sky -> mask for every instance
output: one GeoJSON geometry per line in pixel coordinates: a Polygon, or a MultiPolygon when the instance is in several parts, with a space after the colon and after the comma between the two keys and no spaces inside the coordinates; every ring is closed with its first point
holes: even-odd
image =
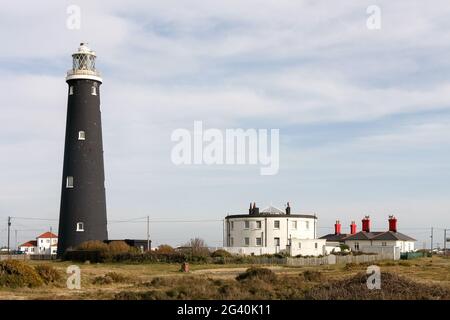
{"type": "Polygon", "coordinates": [[[435,227],[435,241],[443,245],[443,228],[450,228],[450,5],[447,0],[435,0],[431,3],[418,0],[272,1],[258,0],[194,1],[86,1],[41,1],[5,2],[0,5],[0,102],[0,245],[6,244],[6,217],[13,216],[12,230],[17,230],[17,243],[29,240],[51,227],[57,232],[61,187],[67,95],[65,73],[71,66],[71,55],[81,42],[87,42],[97,54],[97,67],[102,74],[101,96],[109,235],[111,239],[146,238],[146,223],[141,217],[150,216],[150,232],[154,245],[165,243],[178,246],[193,237],[201,237],[211,246],[222,246],[222,220],[227,214],[247,212],[248,204],[254,201],[262,208],[271,204],[281,208],[290,200],[293,213],[316,213],[319,219],[319,235],[331,232],[336,218],[342,222],[344,232],[348,232],[350,222],[355,219],[360,229],[362,216],[371,215],[374,230],[386,230],[388,214],[397,215],[399,231],[417,238],[416,247],[429,246],[430,227],[435,227]],[[280,129],[280,166],[278,174],[262,176],[256,165],[176,165],[171,161],[172,131],[181,128],[193,130],[194,121],[202,121],[205,128],[280,129]],[[377,5],[381,11],[380,30],[367,28],[367,7],[377,5]],[[67,28],[68,9],[73,4],[80,8],[80,29],[67,28]]]}

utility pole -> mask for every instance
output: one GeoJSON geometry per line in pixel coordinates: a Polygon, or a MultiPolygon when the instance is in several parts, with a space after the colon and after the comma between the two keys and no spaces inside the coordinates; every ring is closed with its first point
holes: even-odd
{"type": "Polygon", "coordinates": [[[431,227],[431,237],[430,235],[431,241],[431,256],[433,252],[433,227],[431,227]]]}
{"type": "Polygon", "coordinates": [[[17,251],[18,246],[17,239],[18,230],[17,229],[13,231],[15,231],[15,248],[17,251]]]}
{"type": "Polygon", "coordinates": [[[7,244],[8,256],[10,253],[10,232],[11,222],[11,218],[12,217],[8,216],[8,239],[7,244]]]}
{"type": "Polygon", "coordinates": [[[447,229],[444,229],[444,256],[447,256],[447,229]]]}
{"type": "Polygon", "coordinates": [[[149,229],[149,225],[150,221],[149,220],[149,216],[147,216],[147,251],[148,251],[152,250],[150,248],[150,240],[149,229]]]}

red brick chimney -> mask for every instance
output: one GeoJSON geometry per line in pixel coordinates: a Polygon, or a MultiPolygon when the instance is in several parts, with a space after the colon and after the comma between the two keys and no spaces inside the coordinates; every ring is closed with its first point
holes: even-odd
{"type": "Polygon", "coordinates": [[[366,232],[370,232],[370,218],[369,216],[365,216],[363,220],[362,218],[362,231],[366,232]]]}
{"type": "Polygon", "coordinates": [[[389,231],[396,232],[397,232],[397,220],[394,215],[390,215],[389,218],[389,231]]]}
{"type": "Polygon", "coordinates": [[[339,220],[337,220],[335,224],[335,235],[340,235],[341,233],[341,225],[339,220]]]}
{"type": "Polygon", "coordinates": [[[350,225],[350,234],[356,234],[357,225],[356,225],[355,221],[352,221],[350,225]]]}

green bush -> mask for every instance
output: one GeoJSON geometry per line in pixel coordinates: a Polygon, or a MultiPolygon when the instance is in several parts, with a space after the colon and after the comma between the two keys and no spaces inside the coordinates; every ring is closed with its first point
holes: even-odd
{"type": "Polygon", "coordinates": [[[37,287],[43,285],[43,281],[35,269],[30,266],[24,262],[16,260],[8,260],[0,262],[0,287],[8,287],[12,288],[25,287],[37,287]]]}
{"type": "Polygon", "coordinates": [[[211,257],[216,258],[216,257],[227,258],[232,257],[232,254],[227,251],[222,249],[219,249],[215,251],[211,254],[211,257]]]}
{"type": "Polygon", "coordinates": [[[35,269],[38,274],[44,282],[46,284],[58,282],[62,277],[59,271],[54,268],[53,266],[49,265],[39,265],[35,266],[35,269]]]}
{"type": "Polygon", "coordinates": [[[236,280],[241,281],[258,279],[267,282],[272,282],[276,281],[277,278],[275,273],[271,270],[266,268],[254,267],[252,267],[248,269],[244,273],[240,274],[236,277],[236,280]]]}

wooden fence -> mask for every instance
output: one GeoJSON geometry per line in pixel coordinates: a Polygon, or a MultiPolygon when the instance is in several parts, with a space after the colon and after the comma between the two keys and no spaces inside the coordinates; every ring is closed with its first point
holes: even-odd
{"type": "Polygon", "coordinates": [[[342,256],[330,255],[322,257],[311,257],[299,258],[287,257],[283,258],[269,257],[253,257],[255,258],[250,262],[256,264],[283,265],[292,266],[308,266],[331,265],[337,264],[358,263],[366,263],[378,261],[383,260],[393,260],[393,256],[389,254],[374,254],[372,255],[352,255],[342,256]]]}

